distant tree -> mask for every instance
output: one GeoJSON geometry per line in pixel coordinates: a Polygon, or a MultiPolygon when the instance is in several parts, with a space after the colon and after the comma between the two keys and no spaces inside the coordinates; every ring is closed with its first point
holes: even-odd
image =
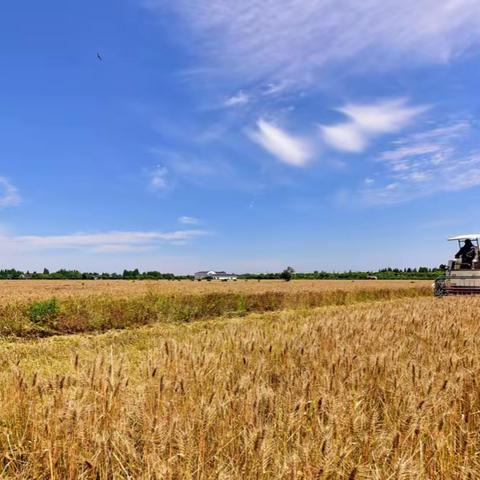
{"type": "Polygon", "coordinates": [[[48,268],[44,268],[43,271],[43,275],[47,275],[47,277],[50,273],[48,268]]]}
{"type": "Polygon", "coordinates": [[[130,279],[134,279],[138,278],[140,274],[138,269],[136,269],[131,271],[129,270],[124,270],[122,276],[123,278],[130,279]]]}
{"type": "Polygon", "coordinates": [[[280,278],[286,281],[290,281],[293,277],[295,273],[295,271],[292,267],[288,266],[285,270],[284,269],[280,275],[280,278]]]}

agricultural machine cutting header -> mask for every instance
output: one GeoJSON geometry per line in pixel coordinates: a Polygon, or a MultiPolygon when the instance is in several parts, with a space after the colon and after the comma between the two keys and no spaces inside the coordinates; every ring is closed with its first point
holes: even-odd
{"type": "Polygon", "coordinates": [[[470,234],[468,235],[461,235],[449,238],[448,241],[457,241],[460,249],[456,255],[454,260],[449,260],[445,275],[437,278],[433,286],[435,296],[458,295],[467,295],[480,294],[480,267],[479,242],[480,234],[470,234]]]}

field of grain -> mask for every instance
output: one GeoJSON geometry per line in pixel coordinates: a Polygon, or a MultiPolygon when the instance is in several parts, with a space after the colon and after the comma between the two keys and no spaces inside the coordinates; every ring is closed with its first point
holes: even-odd
{"type": "Polygon", "coordinates": [[[291,309],[308,309],[328,305],[352,304],[356,302],[431,295],[431,288],[428,282],[395,282],[390,285],[386,282],[338,282],[333,281],[289,282],[274,281],[268,282],[234,282],[230,283],[214,282],[127,282],[123,281],[105,282],[101,281],[77,282],[33,282],[13,281],[0,285],[3,296],[0,302],[0,335],[12,336],[45,336],[61,334],[101,331],[138,326],[160,322],[188,322],[223,316],[243,316],[253,312],[264,312],[291,309]]]}
{"type": "Polygon", "coordinates": [[[204,281],[198,282],[185,280],[181,281],[125,280],[107,280],[91,281],[69,280],[65,281],[57,280],[0,280],[0,304],[15,301],[28,301],[39,300],[54,297],[58,298],[96,296],[106,295],[112,297],[128,297],[145,295],[149,293],[170,295],[175,294],[238,293],[246,294],[272,292],[299,292],[306,291],[320,292],[338,290],[402,289],[416,287],[429,287],[432,282],[420,280],[412,281],[403,280],[395,281],[347,280],[297,280],[290,282],[275,280],[239,280],[235,282],[204,281]]]}
{"type": "Polygon", "coordinates": [[[144,479],[447,479],[480,478],[480,390],[477,378],[480,371],[480,297],[434,299],[425,282],[314,282],[239,282],[235,284],[153,282],[84,282],[90,293],[75,295],[81,284],[71,282],[6,282],[2,286],[0,357],[0,478],[106,479],[119,478],[144,479]],[[52,316],[32,318],[32,310],[51,304],[52,288],[62,286],[68,293],[58,296],[58,311],[52,316]],[[19,284],[16,294],[9,289],[19,284]]]}
{"type": "Polygon", "coordinates": [[[314,310],[253,314],[243,318],[220,319],[181,324],[162,324],[95,335],[60,336],[34,340],[6,339],[0,342],[2,365],[0,380],[0,465],[5,478],[61,478],[254,479],[392,478],[419,479],[479,478],[480,472],[480,392],[478,381],[480,366],[480,298],[417,298],[318,308],[314,310]]]}

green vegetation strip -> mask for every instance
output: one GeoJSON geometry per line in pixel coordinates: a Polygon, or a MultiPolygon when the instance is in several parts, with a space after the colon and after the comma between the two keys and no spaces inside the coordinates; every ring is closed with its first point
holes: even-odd
{"type": "Polygon", "coordinates": [[[287,293],[283,292],[268,292],[252,294],[238,293],[215,293],[200,295],[187,295],[183,294],[169,295],[148,294],[141,296],[122,298],[106,296],[95,296],[80,298],[72,297],[60,300],[54,298],[30,303],[11,303],[0,306],[0,336],[35,337],[86,332],[105,331],[111,329],[119,329],[161,322],[189,322],[202,319],[224,316],[239,316],[254,312],[267,312],[291,309],[313,308],[330,305],[344,305],[360,302],[420,297],[431,295],[431,289],[427,287],[413,287],[402,289],[336,290],[321,292],[308,291],[287,293]]]}

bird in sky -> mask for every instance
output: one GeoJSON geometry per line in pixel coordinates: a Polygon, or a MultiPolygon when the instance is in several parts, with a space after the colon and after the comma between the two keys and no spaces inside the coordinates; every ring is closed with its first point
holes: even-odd
{"type": "Polygon", "coordinates": [[[97,52],[97,58],[99,61],[103,61],[103,59],[101,55],[97,52]]]}

